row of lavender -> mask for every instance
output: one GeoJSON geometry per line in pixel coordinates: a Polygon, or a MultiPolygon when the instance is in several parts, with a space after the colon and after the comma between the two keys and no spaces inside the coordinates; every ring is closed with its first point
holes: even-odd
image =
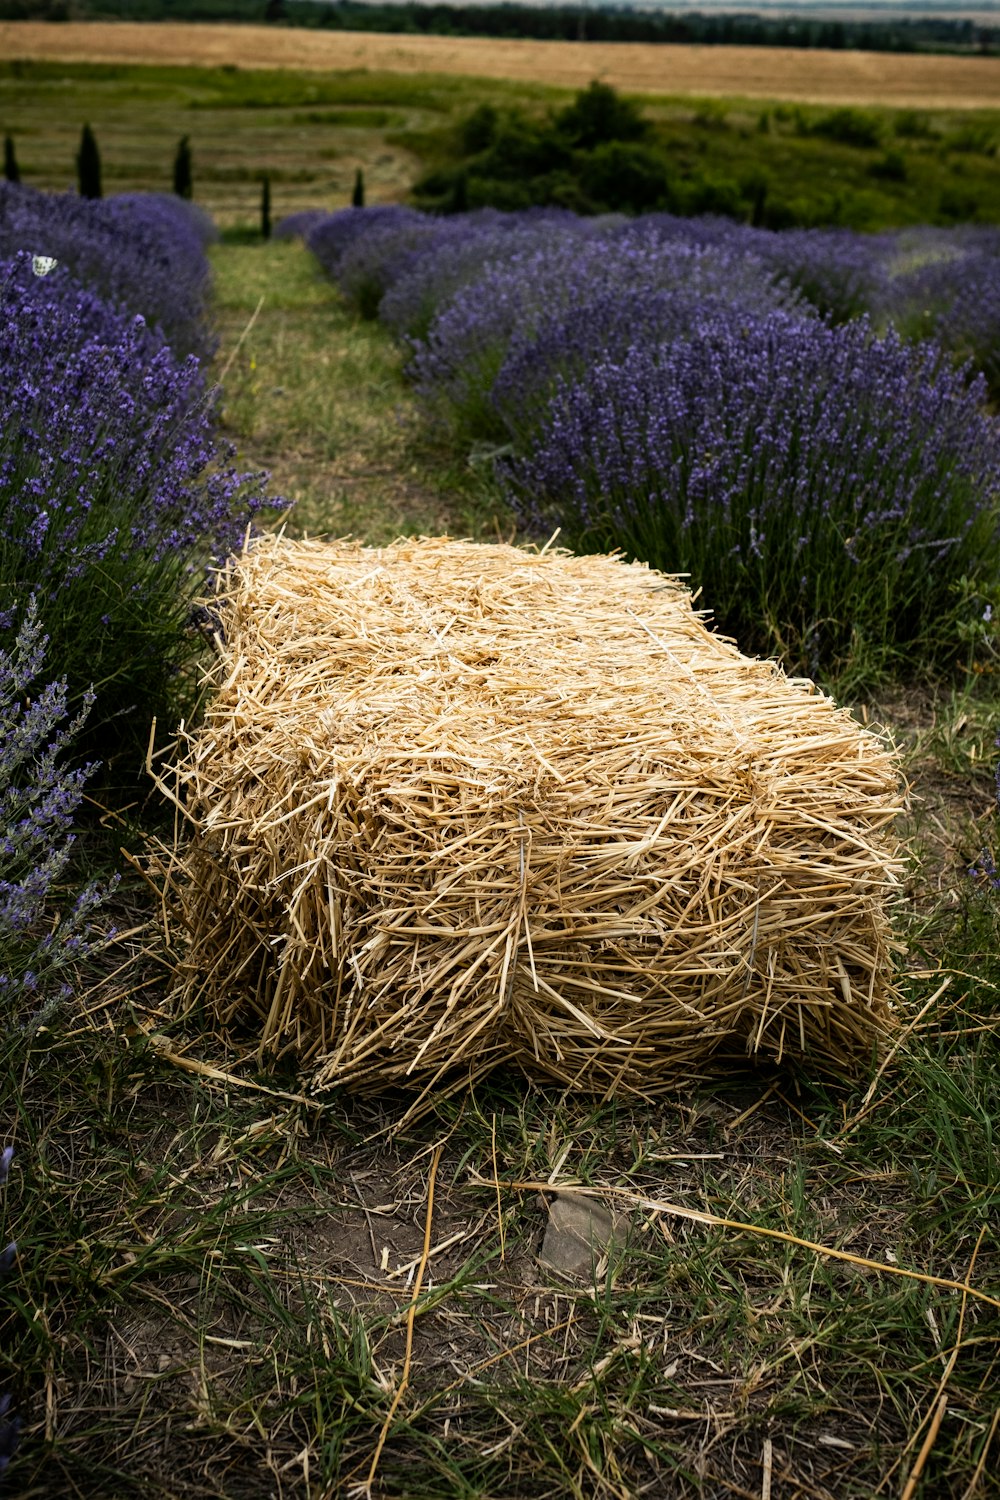
{"type": "Polygon", "coordinates": [[[791,667],[839,676],[944,659],[955,650],[962,610],[990,604],[1000,496],[1000,430],[988,409],[989,381],[1000,376],[1000,231],[970,229],[864,237],[845,231],[769,233],[721,220],[581,219],[565,212],[479,213],[439,220],[398,206],[344,212],[293,225],[360,312],[380,318],[410,349],[409,372],[430,409],[445,417],[460,441],[492,453],[507,496],[525,529],[592,550],[618,547],[663,569],[690,573],[719,623],[749,649],[780,653],[791,667]]]}
{"type": "Polygon", "coordinates": [[[61,924],[35,940],[53,886],[65,868],[83,785],[102,763],[105,790],[137,778],[153,717],[173,719],[194,691],[199,636],[192,618],[193,599],[204,588],[206,567],[238,546],[252,517],[270,504],[260,475],[238,474],[216,432],[214,397],[202,364],[209,341],[203,315],[208,285],[205,226],[182,200],[150,195],[92,203],[3,184],[0,191],[0,703],[0,991],[8,1016],[26,999],[35,1013],[64,990],[63,966],[77,954],[93,893],[87,890],[61,924]],[[65,769],[68,740],[86,769],[65,769]]]}
{"type": "MultiPolygon", "coordinates": [[[[205,226],[183,202],[153,195],[91,203],[0,184],[0,1007],[0,1040],[6,1055],[69,995],[80,961],[93,946],[93,915],[101,892],[71,872],[72,848],[86,783],[100,779],[104,801],[139,774],[153,715],[173,720],[196,690],[193,600],[204,588],[206,567],[240,543],[250,520],[269,504],[260,475],[238,475],[217,435],[213,397],[202,363],[210,344],[203,314],[208,286],[205,226]]],[[[0,1395],[0,1472],[16,1436],[0,1395]]],[[[5,1176],[12,1151],[2,1148],[0,1177],[5,1176]]]]}

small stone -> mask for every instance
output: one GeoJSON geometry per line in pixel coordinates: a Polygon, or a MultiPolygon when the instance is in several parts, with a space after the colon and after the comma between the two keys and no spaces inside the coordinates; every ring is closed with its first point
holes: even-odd
{"type": "Polygon", "coordinates": [[[549,1219],[539,1257],[541,1263],[567,1276],[588,1276],[614,1243],[616,1227],[615,1216],[608,1207],[596,1199],[569,1192],[565,1193],[555,1192],[548,1204],[549,1219]]]}

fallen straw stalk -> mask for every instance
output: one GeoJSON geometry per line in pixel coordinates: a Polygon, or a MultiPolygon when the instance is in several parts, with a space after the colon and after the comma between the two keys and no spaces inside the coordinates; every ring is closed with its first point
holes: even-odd
{"type": "MultiPolygon", "coordinates": [[[[860,1256],[799,1237],[788,1232],[733,1219],[655,1198],[615,1185],[595,1187],[553,1181],[517,1180],[498,1184],[510,1191],[545,1194],[574,1195],[602,1200],[610,1195],[625,1208],[631,1208],[763,1238],[768,1238],[810,1251],[822,1258],[835,1260],[898,1278],[913,1280],[935,1287],[962,1292],[963,1301],[966,1297],[1000,1310],[1000,1300],[964,1281],[943,1277],[860,1256]]],[[[495,1180],[476,1176],[472,1179],[480,1186],[496,1188],[495,1180]]]]}
{"type": "Polygon", "coordinates": [[[813,688],[709,633],[679,582],[620,560],[424,538],[382,548],[270,538],[254,543],[220,581],[218,689],[200,729],[182,731],[160,782],[183,808],[190,828],[159,872],[185,943],[174,1000],[223,1029],[252,1027],[261,1055],[295,1052],[319,1089],[339,1082],[371,1092],[404,1080],[437,1087],[460,1085],[501,1061],[602,1095],[621,1087],[650,1095],[728,1052],[774,1059],[808,1053],[838,1068],[867,1060],[892,1023],[892,955],[887,910],[897,872],[890,827],[900,805],[896,760],[889,748],[813,688]]]}

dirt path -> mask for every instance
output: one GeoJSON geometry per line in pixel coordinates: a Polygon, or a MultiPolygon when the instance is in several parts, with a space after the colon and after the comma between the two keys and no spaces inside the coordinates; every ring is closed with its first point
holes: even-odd
{"type": "Polygon", "coordinates": [[[402,73],[438,73],[501,78],[580,88],[596,76],[625,91],[647,94],[724,95],[832,104],[880,104],[911,108],[1000,108],[1000,58],[902,55],[792,49],[581,43],[320,32],[295,28],[159,23],[47,23],[0,22],[0,57],[195,65],[235,64],[241,67],[325,70],[371,69],[402,73]]]}

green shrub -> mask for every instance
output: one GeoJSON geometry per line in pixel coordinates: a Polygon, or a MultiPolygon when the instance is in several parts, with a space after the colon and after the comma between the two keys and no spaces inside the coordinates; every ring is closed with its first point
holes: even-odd
{"type": "Polygon", "coordinates": [[[853,108],[841,108],[818,117],[810,128],[810,133],[847,145],[860,148],[873,148],[881,144],[881,123],[878,117],[872,113],[853,108]]]}
{"type": "Polygon", "coordinates": [[[907,177],[907,168],[905,158],[898,151],[887,151],[868,168],[870,175],[881,180],[903,182],[907,177]]]}
{"type": "Polygon", "coordinates": [[[577,149],[590,150],[610,142],[636,142],[647,138],[649,127],[638,107],[630,101],[622,98],[610,85],[594,80],[587,88],[578,94],[572,104],[560,112],[556,118],[557,127],[565,138],[577,149]]]}
{"type": "Polygon", "coordinates": [[[580,182],[584,195],[591,200],[598,211],[621,211],[634,214],[673,207],[675,202],[663,155],[648,147],[637,143],[616,140],[603,143],[584,155],[579,174],[580,182]]]}

